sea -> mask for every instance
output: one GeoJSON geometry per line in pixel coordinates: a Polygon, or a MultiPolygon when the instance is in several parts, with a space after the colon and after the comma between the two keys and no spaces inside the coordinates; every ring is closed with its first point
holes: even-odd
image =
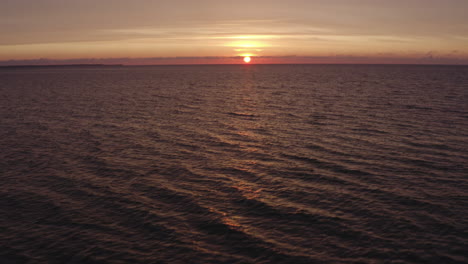
{"type": "Polygon", "coordinates": [[[468,263],[468,66],[368,65],[257,65],[89,66],[79,67],[0,67],[0,263],[94,264],[99,263],[256,263],[468,263]]]}

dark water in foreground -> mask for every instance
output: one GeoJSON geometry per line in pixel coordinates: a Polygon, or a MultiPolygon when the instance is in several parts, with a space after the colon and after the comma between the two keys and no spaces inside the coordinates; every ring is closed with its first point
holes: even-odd
{"type": "Polygon", "coordinates": [[[468,105],[468,68],[433,66],[280,66],[240,65],[236,66],[172,66],[160,67],[0,69],[0,244],[0,263],[459,263],[468,262],[468,105]]]}

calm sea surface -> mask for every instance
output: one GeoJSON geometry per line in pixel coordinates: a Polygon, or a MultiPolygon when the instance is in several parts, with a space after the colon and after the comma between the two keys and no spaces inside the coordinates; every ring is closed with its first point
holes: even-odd
{"type": "Polygon", "coordinates": [[[89,67],[0,69],[0,263],[341,263],[468,263],[468,67],[419,66],[233,65],[225,66],[89,67]]]}

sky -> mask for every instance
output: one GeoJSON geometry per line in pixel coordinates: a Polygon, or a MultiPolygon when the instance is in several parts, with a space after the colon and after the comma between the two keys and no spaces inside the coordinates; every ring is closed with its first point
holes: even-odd
{"type": "Polygon", "coordinates": [[[141,64],[243,63],[243,56],[252,56],[252,63],[412,63],[435,64],[468,64],[468,0],[269,0],[172,0],[168,1],[124,0],[0,0],[0,65],[29,64],[104,63],[141,64]]]}

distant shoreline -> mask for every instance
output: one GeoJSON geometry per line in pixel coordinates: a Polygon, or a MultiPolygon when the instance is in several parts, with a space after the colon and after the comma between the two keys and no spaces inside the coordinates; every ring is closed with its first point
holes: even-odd
{"type": "Polygon", "coordinates": [[[133,64],[125,65],[127,64],[62,64],[40,65],[0,65],[0,69],[5,68],[77,68],[100,67],[147,67],[170,66],[237,66],[254,66],[256,65],[261,66],[268,65],[272,66],[291,65],[299,65],[336,66],[429,66],[427,67],[436,66],[446,66],[463,67],[467,67],[468,64],[410,64],[412,63],[404,64],[387,64],[383,63],[377,64],[367,63],[369,64],[359,63],[270,63],[255,63],[249,64],[237,63],[235,64],[143,64],[139,65],[133,64]]]}
{"type": "Polygon", "coordinates": [[[120,64],[54,64],[52,65],[0,65],[0,68],[34,68],[55,67],[53,68],[62,67],[122,67],[126,65],[120,64]]]}

